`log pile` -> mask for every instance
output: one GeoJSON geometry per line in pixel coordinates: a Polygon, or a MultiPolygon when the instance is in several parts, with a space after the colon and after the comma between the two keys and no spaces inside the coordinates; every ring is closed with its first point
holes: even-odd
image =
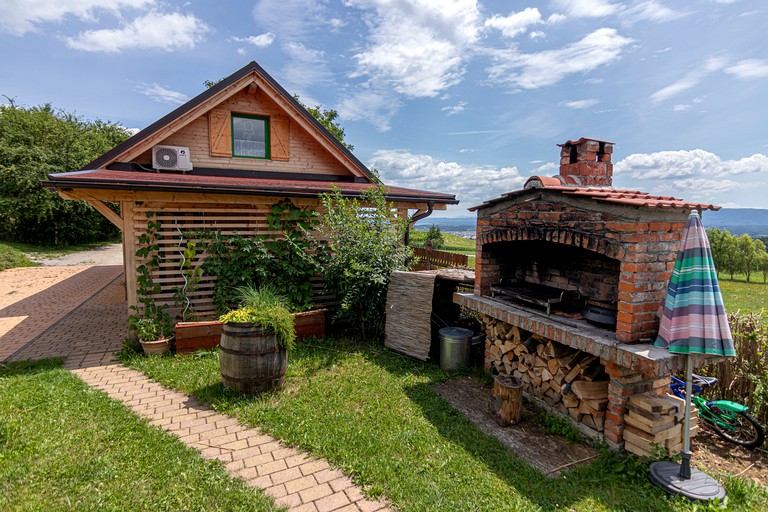
{"type": "MultiPolygon", "coordinates": [[[[645,393],[631,396],[628,405],[628,411],[624,417],[625,426],[623,437],[625,444],[625,450],[641,456],[650,456],[659,455],[654,450],[662,450],[670,456],[680,453],[683,442],[683,430],[685,401],[671,395],[658,396],[645,393]]],[[[698,414],[694,407],[691,414],[691,425],[690,432],[692,437],[698,430],[698,414]]]]}
{"type": "Polygon", "coordinates": [[[608,377],[598,357],[564,345],[496,320],[486,319],[486,368],[520,379],[526,392],[541,399],[559,411],[597,431],[603,431],[608,398],[608,377]]]}

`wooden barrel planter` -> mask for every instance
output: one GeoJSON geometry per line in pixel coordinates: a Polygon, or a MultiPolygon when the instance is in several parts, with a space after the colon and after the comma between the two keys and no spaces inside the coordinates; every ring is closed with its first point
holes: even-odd
{"type": "Polygon", "coordinates": [[[280,339],[270,330],[266,330],[252,323],[230,323],[223,324],[220,346],[220,369],[223,383],[225,387],[235,389],[246,394],[254,394],[280,388],[283,382],[287,366],[287,351],[280,346],[280,339]]]}

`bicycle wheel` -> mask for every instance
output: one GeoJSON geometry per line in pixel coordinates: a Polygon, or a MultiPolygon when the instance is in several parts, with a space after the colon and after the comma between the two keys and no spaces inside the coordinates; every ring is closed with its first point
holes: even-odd
{"type": "Polygon", "coordinates": [[[742,412],[738,413],[731,411],[712,410],[719,419],[726,423],[730,428],[720,426],[714,422],[708,423],[719,436],[728,441],[742,446],[749,449],[755,449],[759,447],[763,444],[765,436],[763,428],[755,418],[748,414],[742,412]]]}

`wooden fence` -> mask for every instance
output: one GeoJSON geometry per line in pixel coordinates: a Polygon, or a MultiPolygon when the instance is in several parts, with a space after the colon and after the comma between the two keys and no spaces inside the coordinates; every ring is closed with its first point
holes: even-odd
{"type": "Polygon", "coordinates": [[[418,260],[413,266],[413,270],[431,270],[441,268],[469,268],[469,258],[467,255],[436,250],[430,250],[423,248],[414,248],[414,253],[418,260]]]}

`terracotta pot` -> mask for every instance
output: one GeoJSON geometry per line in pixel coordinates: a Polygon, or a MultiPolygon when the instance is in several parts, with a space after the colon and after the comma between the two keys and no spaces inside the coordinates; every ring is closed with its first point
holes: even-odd
{"type": "Polygon", "coordinates": [[[154,355],[161,354],[165,353],[169,351],[171,347],[171,338],[159,339],[161,340],[147,341],[139,340],[142,346],[144,353],[148,355],[154,355]]]}

